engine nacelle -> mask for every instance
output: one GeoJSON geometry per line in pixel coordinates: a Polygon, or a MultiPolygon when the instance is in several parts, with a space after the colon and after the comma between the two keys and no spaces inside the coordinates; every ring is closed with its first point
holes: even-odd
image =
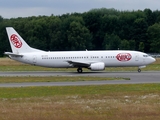
{"type": "Polygon", "coordinates": [[[105,64],[103,62],[99,62],[97,63],[92,63],[89,68],[90,69],[93,71],[100,71],[105,69],[105,64]]]}

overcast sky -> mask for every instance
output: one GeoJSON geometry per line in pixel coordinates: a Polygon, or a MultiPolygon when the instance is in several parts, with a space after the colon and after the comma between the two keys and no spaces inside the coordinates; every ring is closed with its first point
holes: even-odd
{"type": "Polygon", "coordinates": [[[86,12],[94,8],[114,8],[120,10],[143,10],[146,8],[148,8],[152,10],[160,10],[160,0],[0,0],[0,16],[2,16],[4,18],[10,18],[25,17],[32,16],[45,15],[50,16],[51,14],[58,15],[62,15],[62,14],[78,12],[81,13],[86,12]]]}

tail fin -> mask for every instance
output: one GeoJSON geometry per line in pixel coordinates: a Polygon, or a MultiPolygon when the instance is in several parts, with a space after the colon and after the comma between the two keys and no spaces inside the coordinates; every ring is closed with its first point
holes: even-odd
{"type": "Polygon", "coordinates": [[[23,39],[14,29],[15,28],[10,27],[6,27],[6,29],[8,36],[11,47],[13,53],[17,54],[22,53],[33,52],[37,52],[42,50],[35,49],[30,47],[23,39]]]}

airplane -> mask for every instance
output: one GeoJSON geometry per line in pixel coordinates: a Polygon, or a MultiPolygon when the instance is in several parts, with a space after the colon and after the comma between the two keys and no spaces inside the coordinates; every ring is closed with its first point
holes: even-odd
{"type": "Polygon", "coordinates": [[[12,51],[13,52],[5,52],[4,54],[8,55],[11,59],[24,63],[39,66],[54,68],[77,68],[77,73],[82,73],[83,71],[82,67],[83,68],[87,68],[91,70],[92,71],[100,71],[105,70],[106,67],[138,67],[138,72],[141,72],[141,68],[147,67],[145,66],[156,61],[155,58],[152,57],[145,53],[137,51],[123,50],[116,50],[90,51],[86,50],[82,51],[45,51],[33,48],[28,45],[21,36],[17,33],[15,29],[11,27],[6,27],[6,29],[10,44],[12,51]]]}

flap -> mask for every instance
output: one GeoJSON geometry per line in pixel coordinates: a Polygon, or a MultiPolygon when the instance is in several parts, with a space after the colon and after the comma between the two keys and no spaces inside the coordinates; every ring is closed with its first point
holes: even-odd
{"type": "Polygon", "coordinates": [[[66,61],[70,64],[71,64],[75,67],[89,67],[91,63],[83,61],[73,61],[70,60],[66,61]]]}

